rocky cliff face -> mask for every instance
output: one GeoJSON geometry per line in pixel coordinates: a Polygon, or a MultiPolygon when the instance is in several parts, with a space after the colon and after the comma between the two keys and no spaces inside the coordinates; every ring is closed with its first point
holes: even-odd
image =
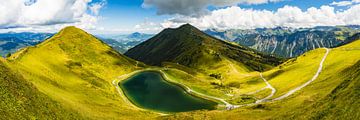
{"type": "Polygon", "coordinates": [[[337,27],[319,27],[304,29],[279,28],[267,29],[240,30],[226,30],[222,31],[211,29],[213,30],[206,30],[205,32],[218,38],[238,43],[263,52],[270,54],[275,54],[282,57],[295,57],[300,55],[310,50],[323,47],[334,47],[342,44],[344,40],[359,31],[358,27],[339,26],[337,27]]]}

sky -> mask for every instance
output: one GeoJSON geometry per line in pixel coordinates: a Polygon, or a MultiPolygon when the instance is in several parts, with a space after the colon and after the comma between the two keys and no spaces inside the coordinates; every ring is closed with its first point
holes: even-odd
{"type": "Polygon", "coordinates": [[[151,33],[157,33],[166,28],[174,28],[186,23],[189,23],[203,30],[212,28],[219,29],[243,29],[266,28],[282,27],[303,28],[319,26],[350,25],[360,25],[360,0],[0,0],[0,32],[55,32],[67,26],[75,26],[94,34],[126,34],[134,32],[151,33]]]}

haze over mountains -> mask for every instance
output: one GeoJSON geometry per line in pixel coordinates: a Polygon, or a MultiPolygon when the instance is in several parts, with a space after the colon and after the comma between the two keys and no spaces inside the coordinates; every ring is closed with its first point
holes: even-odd
{"type": "Polygon", "coordinates": [[[35,45],[48,38],[52,36],[54,34],[48,33],[33,33],[29,32],[17,33],[11,32],[9,33],[1,33],[0,36],[0,55],[2,56],[6,56],[6,54],[15,52],[19,49],[24,47],[31,46],[35,45]]]}
{"type": "Polygon", "coordinates": [[[343,44],[344,40],[356,33],[360,32],[360,26],[354,25],[347,26],[322,26],[311,28],[299,28],[299,29],[279,27],[277,28],[263,28],[244,30],[238,30],[234,29],[226,30],[221,30],[211,29],[205,30],[206,33],[220,39],[235,42],[239,44],[244,45],[257,50],[263,52],[270,54],[275,54],[282,57],[295,57],[300,55],[310,50],[323,47],[334,47],[343,44]]]}
{"type": "Polygon", "coordinates": [[[136,32],[131,34],[125,35],[98,35],[100,39],[107,43],[108,44],[121,53],[124,53],[129,49],[152,37],[155,35],[142,33],[136,32]]]}
{"type": "MultiPolygon", "coordinates": [[[[8,32],[10,33],[1,33],[0,36],[0,55],[4,57],[9,53],[13,53],[22,48],[29,46],[33,46],[49,38],[55,34],[51,33],[42,33],[22,32],[18,33],[12,32],[8,32]]],[[[108,44],[121,53],[125,52],[129,49],[153,36],[152,34],[148,34],[140,33],[136,32],[131,34],[125,35],[97,35],[97,37],[101,39],[103,41],[108,44]]]]}

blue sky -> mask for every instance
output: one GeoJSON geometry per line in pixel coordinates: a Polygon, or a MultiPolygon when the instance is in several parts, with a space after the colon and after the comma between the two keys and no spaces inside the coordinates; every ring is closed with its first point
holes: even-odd
{"type": "Polygon", "coordinates": [[[262,27],[275,27],[279,26],[290,27],[309,27],[331,25],[337,25],[360,24],[360,15],[357,14],[360,12],[360,0],[231,0],[227,1],[213,0],[13,0],[11,1],[0,1],[0,11],[3,11],[0,15],[0,32],[13,31],[53,31],[55,32],[63,27],[71,25],[79,27],[93,33],[100,34],[121,34],[135,32],[156,33],[167,27],[177,27],[182,24],[189,23],[201,29],[207,29],[211,28],[222,29],[250,29],[262,27]]]}
{"type": "Polygon", "coordinates": [[[112,27],[121,27],[126,28],[133,27],[137,24],[143,22],[146,18],[148,19],[152,19],[158,21],[159,21],[164,17],[156,15],[156,10],[154,9],[145,9],[141,7],[143,1],[141,0],[108,0],[106,5],[101,11],[101,16],[103,16],[105,20],[102,20],[100,24],[105,26],[112,27]]]}
{"type": "MultiPolygon", "coordinates": [[[[143,0],[108,0],[106,6],[102,9],[101,14],[104,18],[98,25],[108,28],[131,29],[136,25],[146,21],[157,22],[155,23],[160,23],[167,19],[171,18],[174,15],[156,15],[156,8],[142,8],[143,0]]],[[[305,10],[311,7],[315,7],[318,8],[322,6],[331,4],[334,0],[285,0],[286,1],[268,3],[262,4],[255,4],[257,5],[251,4],[252,5],[246,4],[239,4],[238,6],[242,8],[258,10],[266,10],[275,11],[279,8],[281,8],[287,5],[292,6],[296,6],[303,10],[305,10]]],[[[208,6],[207,9],[211,10],[221,9],[225,7],[220,7],[208,6]]],[[[340,0],[335,0],[337,3],[340,0]]],[[[335,7],[337,9],[341,7],[335,7]]],[[[149,32],[155,32],[154,30],[149,32]]],[[[134,31],[129,31],[132,32],[134,31]]]]}

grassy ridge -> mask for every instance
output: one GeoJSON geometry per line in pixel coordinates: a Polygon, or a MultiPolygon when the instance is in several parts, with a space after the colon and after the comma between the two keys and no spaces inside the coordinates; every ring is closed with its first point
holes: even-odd
{"type": "Polygon", "coordinates": [[[82,115],[94,119],[121,119],[134,118],[134,116],[141,117],[144,115],[152,115],[153,113],[142,112],[123,101],[116,90],[111,83],[116,77],[130,72],[140,68],[143,64],[130,59],[116,52],[110,47],[91,35],[81,30],[74,27],[67,27],[51,38],[40,44],[23,50],[9,58],[11,68],[18,69],[25,79],[33,83],[39,90],[64,106],[78,112],[82,115]]]}

